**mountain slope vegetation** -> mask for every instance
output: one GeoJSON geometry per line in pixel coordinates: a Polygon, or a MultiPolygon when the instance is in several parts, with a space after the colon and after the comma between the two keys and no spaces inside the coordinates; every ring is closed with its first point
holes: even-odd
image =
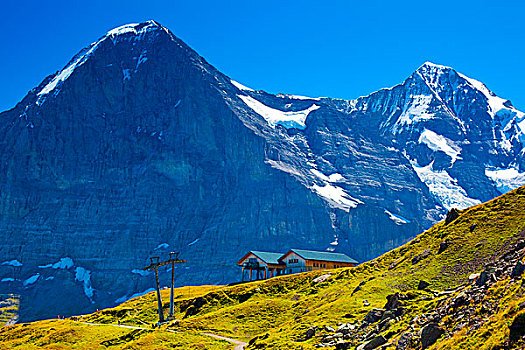
{"type": "MultiPolygon", "coordinates": [[[[524,285],[522,277],[525,242],[525,186],[487,202],[459,211],[451,210],[446,218],[408,243],[377,258],[353,268],[319,271],[279,277],[268,280],[229,286],[184,287],[176,289],[175,318],[158,329],[148,330],[137,336],[149,344],[168,345],[173,331],[177,332],[176,348],[229,348],[228,344],[210,338],[201,333],[213,333],[249,342],[245,349],[313,349],[319,347],[334,349],[414,349],[418,348],[441,349],[518,349],[524,345],[525,304],[524,285]]],[[[82,316],[80,321],[104,326],[92,326],[72,320],[52,320],[2,327],[0,337],[5,348],[26,348],[27,344],[49,348],[67,348],[63,339],[79,337],[83,342],[77,348],[95,348],[134,349],[143,345],[130,334],[138,330],[124,330],[111,325],[121,324],[146,328],[157,319],[155,293],[150,293],[112,308],[82,316]],[[98,329],[111,329],[112,334],[96,333],[98,329]],[[107,338],[119,338],[120,342],[108,343],[107,338]]],[[[164,311],[168,309],[169,291],[163,289],[164,311]]]]}

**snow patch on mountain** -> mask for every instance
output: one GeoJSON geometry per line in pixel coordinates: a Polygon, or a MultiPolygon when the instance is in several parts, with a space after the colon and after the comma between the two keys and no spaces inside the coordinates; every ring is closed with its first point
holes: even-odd
{"type": "Polygon", "coordinates": [[[338,173],[334,173],[328,176],[316,169],[311,169],[310,171],[319,178],[323,180],[331,183],[340,182],[344,181],[344,177],[340,174],[338,173]]]}
{"type": "Polygon", "coordinates": [[[525,185],[525,173],[521,173],[515,168],[509,168],[505,169],[490,167],[485,170],[486,176],[491,179],[495,183],[498,190],[502,194],[512,190],[518,187],[525,185]]]}
{"type": "Polygon", "coordinates": [[[22,263],[15,259],[13,260],[5,261],[0,264],[2,265],[6,265],[10,266],[19,267],[23,265],[22,263]]]}
{"type": "Polygon", "coordinates": [[[255,112],[264,118],[270,126],[274,127],[277,125],[281,125],[287,128],[291,128],[304,129],[306,126],[305,121],[310,112],[314,111],[320,108],[320,106],[314,104],[305,110],[297,111],[289,111],[287,112],[272,108],[249,96],[241,95],[236,95],[249,107],[255,112]]]}
{"type": "Polygon", "coordinates": [[[83,283],[83,287],[85,295],[90,299],[93,297],[94,291],[91,285],[90,277],[91,273],[90,271],[82,267],[76,267],[75,272],[76,272],[75,276],[75,280],[83,283]]]}
{"type": "Polygon", "coordinates": [[[426,166],[422,167],[417,164],[417,162],[411,160],[412,167],[422,182],[426,184],[433,196],[448,210],[453,208],[462,209],[482,203],[477,199],[470,198],[464,189],[456,183],[458,181],[453,178],[444,170],[435,170],[432,168],[433,162],[426,166]]]}
{"type": "Polygon", "coordinates": [[[405,106],[403,111],[396,122],[396,126],[403,126],[424,121],[431,119],[435,117],[435,113],[429,113],[428,110],[433,98],[433,95],[414,95],[409,98],[405,106]]]}
{"type": "Polygon", "coordinates": [[[108,37],[112,39],[114,43],[118,40],[123,38],[127,34],[132,34],[134,35],[133,39],[142,39],[143,35],[149,32],[161,30],[168,32],[165,28],[161,26],[153,20],[142,23],[137,23],[127,24],[113,29],[108,32],[104,38],[108,37]]]}
{"type": "Polygon", "coordinates": [[[275,96],[282,98],[286,98],[300,100],[314,100],[318,101],[322,98],[317,97],[315,98],[299,95],[297,95],[285,94],[280,93],[275,96]]]}
{"type": "Polygon", "coordinates": [[[153,249],[156,250],[163,249],[167,249],[169,246],[169,244],[167,243],[163,243],[159,244],[156,248],[153,249]]]}
{"type": "Polygon", "coordinates": [[[137,274],[143,276],[143,277],[146,276],[150,275],[152,273],[149,271],[141,270],[137,269],[133,269],[131,272],[135,274],[137,274]]]}
{"type": "Polygon", "coordinates": [[[62,269],[68,269],[74,266],[74,264],[73,260],[69,257],[65,257],[63,258],[62,258],[57,262],[53,264],[49,264],[40,266],[37,267],[41,268],[45,268],[62,269]]]}
{"type": "Polygon", "coordinates": [[[285,172],[294,176],[298,178],[303,178],[304,176],[299,170],[289,164],[285,163],[285,162],[268,159],[264,162],[268,164],[273,168],[284,172],[285,172]]]}
{"type": "Polygon", "coordinates": [[[461,152],[461,147],[457,146],[455,142],[445,137],[425,128],[421,134],[418,141],[426,145],[434,151],[441,151],[445,153],[452,158],[452,164],[458,159],[462,158],[458,156],[461,152]]]}
{"type": "Polygon", "coordinates": [[[40,275],[39,273],[36,274],[30,277],[23,282],[23,286],[25,286],[33,284],[39,279],[40,275]]]}
{"type": "Polygon", "coordinates": [[[384,212],[388,215],[390,219],[396,223],[398,225],[406,224],[411,222],[411,221],[399,215],[394,214],[391,212],[385,209],[384,212]]]}
{"type": "Polygon", "coordinates": [[[197,243],[200,239],[201,238],[198,238],[188,244],[188,246],[191,246],[197,243]]]}
{"type": "Polygon", "coordinates": [[[238,89],[248,91],[254,91],[254,89],[252,89],[240,83],[233,80],[230,80],[232,84],[238,88],[238,89]]]}
{"type": "Polygon", "coordinates": [[[356,208],[358,204],[364,204],[361,200],[354,198],[349,195],[340,187],[329,184],[325,184],[325,186],[321,186],[314,184],[311,188],[319,195],[323,198],[333,207],[341,209],[348,212],[353,208],[356,208]]]}
{"type": "Polygon", "coordinates": [[[78,55],[74,57],[72,61],[61,71],[47,84],[37,94],[38,98],[37,103],[38,104],[42,102],[42,97],[52,91],[58,86],[64,82],[73,72],[76,68],[84,64],[92,53],[97,49],[102,40],[94,43],[85,51],[81,51],[78,55]]]}

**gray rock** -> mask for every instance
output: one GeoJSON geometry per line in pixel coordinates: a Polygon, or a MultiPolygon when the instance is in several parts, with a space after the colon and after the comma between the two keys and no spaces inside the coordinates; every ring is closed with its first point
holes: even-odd
{"type": "Polygon", "coordinates": [[[304,340],[307,340],[313,337],[318,329],[318,327],[317,327],[313,326],[315,327],[310,327],[306,332],[304,338],[304,340]]]}
{"type": "Polygon", "coordinates": [[[491,279],[489,273],[485,272],[487,271],[483,271],[479,274],[481,275],[476,279],[476,285],[482,287],[480,286],[485,286],[491,279]]]}
{"type": "Polygon", "coordinates": [[[510,341],[515,342],[517,341],[525,335],[525,313],[522,311],[515,316],[510,326],[509,327],[509,335],[510,341]]]}
{"type": "Polygon", "coordinates": [[[440,254],[446,250],[450,245],[451,244],[450,241],[446,240],[441,242],[438,250],[438,254],[440,254]]]}
{"type": "Polygon", "coordinates": [[[425,349],[432,345],[440,338],[443,333],[444,335],[444,330],[440,328],[437,324],[433,323],[431,323],[424,326],[421,330],[421,339],[422,349],[425,349]]]}
{"type": "Polygon", "coordinates": [[[406,333],[402,333],[396,345],[396,349],[399,350],[407,349],[410,346],[412,338],[414,337],[414,334],[410,332],[404,332],[406,333]]]}
{"type": "Polygon", "coordinates": [[[386,343],[387,343],[387,341],[382,335],[378,335],[372,339],[362,344],[357,347],[357,350],[370,350],[375,349],[380,346],[386,343]]]}
{"type": "Polygon", "coordinates": [[[458,210],[459,209],[453,208],[452,209],[448,211],[447,216],[446,214],[445,224],[449,224],[456,220],[458,217],[459,219],[460,214],[458,210]]]}
{"type": "Polygon", "coordinates": [[[350,349],[352,344],[351,342],[339,342],[335,344],[335,349],[337,350],[341,350],[350,349]]]}
{"type": "Polygon", "coordinates": [[[525,265],[520,262],[519,260],[513,268],[511,273],[511,277],[520,277],[523,273],[525,270],[525,265]]]}
{"type": "Polygon", "coordinates": [[[384,307],[385,310],[391,310],[399,308],[403,306],[403,304],[401,300],[405,299],[405,297],[399,293],[395,293],[387,296],[387,302],[384,307]]]}
{"type": "Polygon", "coordinates": [[[364,320],[363,321],[367,323],[374,323],[378,321],[382,318],[384,311],[383,309],[376,308],[371,310],[370,310],[364,318],[364,320]]]}
{"type": "Polygon", "coordinates": [[[411,262],[412,262],[413,266],[414,265],[425,259],[430,255],[430,250],[428,249],[426,249],[420,253],[413,258],[411,262]]]}
{"type": "Polygon", "coordinates": [[[418,284],[418,285],[417,289],[419,290],[423,290],[427,289],[430,285],[431,284],[423,280],[420,280],[418,284]]]}
{"type": "Polygon", "coordinates": [[[334,333],[335,331],[336,330],[332,327],[330,326],[326,326],[324,327],[325,331],[334,333]]]}

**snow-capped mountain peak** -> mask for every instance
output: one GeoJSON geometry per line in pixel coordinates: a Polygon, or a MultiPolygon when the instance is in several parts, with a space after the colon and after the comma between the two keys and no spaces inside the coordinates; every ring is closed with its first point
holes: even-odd
{"type": "Polygon", "coordinates": [[[154,20],[150,20],[145,22],[139,23],[134,23],[126,24],[108,31],[107,36],[113,36],[120,35],[128,33],[132,33],[136,35],[142,33],[149,31],[156,30],[167,30],[154,20]]]}
{"type": "MultiPolygon", "coordinates": [[[[82,50],[76,55],[69,62],[62,70],[58,72],[49,80],[45,84],[40,86],[36,95],[37,96],[36,105],[43,103],[46,99],[48,94],[52,93],[56,96],[60,91],[60,87],[77,69],[85,64],[89,58],[93,56],[98,49],[109,42],[116,45],[122,42],[133,41],[147,41],[155,40],[161,35],[166,35],[170,40],[175,41],[182,47],[183,44],[167,29],[154,20],[150,20],[145,22],[128,24],[115,28],[109,31],[95,42],[82,50]]],[[[145,50],[138,58],[138,64],[147,60],[145,50]]],[[[129,78],[129,69],[123,69],[124,78],[129,78]]],[[[133,53],[133,46],[129,50],[131,56],[133,53]]]]}
{"type": "Polygon", "coordinates": [[[427,61],[416,70],[416,74],[420,75],[421,77],[430,88],[437,93],[442,89],[443,80],[447,74],[454,70],[450,67],[442,65],[432,63],[427,61]]]}

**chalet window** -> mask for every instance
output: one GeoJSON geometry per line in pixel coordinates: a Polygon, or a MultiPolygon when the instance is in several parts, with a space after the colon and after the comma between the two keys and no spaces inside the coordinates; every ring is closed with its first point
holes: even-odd
{"type": "Polygon", "coordinates": [[[291,264],[298,263],[298,259],[289,259],[288,262],[289,263],[291,264]]]}
{"type": "Polygon", "coordinates": [[[247,260],[251,263],[253,263],[257,262],[257,258],[250,258],[247,260]]]}

